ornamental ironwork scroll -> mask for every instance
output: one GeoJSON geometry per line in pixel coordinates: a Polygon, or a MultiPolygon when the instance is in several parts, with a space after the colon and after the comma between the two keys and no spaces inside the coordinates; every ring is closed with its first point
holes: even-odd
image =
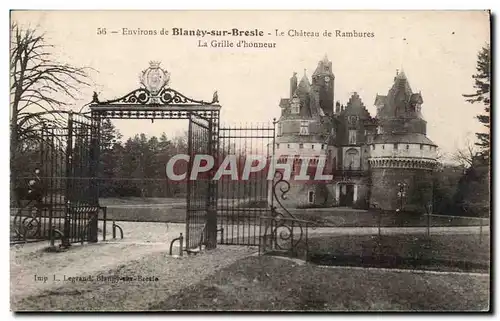
{"type": "Polygon", "coordinates": [[[160,67],[160,62],[154,61],[150,61],[150,67],[141,72],[140,79],[140,83],[142,87],[131,92],[119,98],[106,101],[99,101],[98,95],[94,92],[92,103],[95,104],[99,104],[100,106],[113,104],[146,105],[158,106],[161,105],[212,105],[219,102],[217,91],[214,92],[212,100],[208,102],[206,101],[193,99],[188,97],[173,89],[168,87],[170,79],[170,73],[166,70],[160,67]]]}
{"type": "Polygon", "coordinates": [[[259,246],[259,251],[261,254],[270,253],[282,253],[288,255],[308,258],[308,232],[309,228],[315,229],[316,225],[314,222],[299,219],[289,212],[281,202],[287,199],[287,194],[290,190],[291,186],[289,182],[285,180],[282,172],[276,170],[272,186],[272,192],[273,202],[271,206],[271,217],[261,217],[261,228],[263,232],[259,246]],[[273,205],[276,201],[277,206],[273,205]]]}
{"type": "Polygon", "coordinates": [[[119,98],[102,102],[98,99],[97,95],[94,95],[92,103],[96,103],[100,105],[118,104],[145,105],[188,105],[192,104],[203,105],[212,105],[218,103],[218,95],[215,91],[211,102],[207,102],[202,100],[197,100],[190,98],[171,88],[166,88],[164,87],[155,94],[145,88],[139,88],[119,98]]]}

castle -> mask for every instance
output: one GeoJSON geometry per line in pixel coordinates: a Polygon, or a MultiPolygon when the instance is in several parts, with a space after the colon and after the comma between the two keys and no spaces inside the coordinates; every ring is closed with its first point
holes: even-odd
{"type": "Polygon", "coordinates": [[[289,96],[280,100],[281,116],[277,123],[275,155],[280,155],[282,161],[299,156],[309,158],[311,167],[317,166],[319,157],[326,158],[325,174],[332,174],[333,180],[324,182],[311,181],[307,182],[293,180],[293,175],[297,175],[301,166],[294,160],[290,188],[287,197],[282,203],[289,207],[342,207],[365,208],[374,205],[386,210],[405,210],[422,212],[432,199],[432,173],[436,163],[437,146],[426,135],[426,122],[423,118],[421,111],[423,101],[421,93],[414,93],[404,72],[397,72],[392,86],[385,96],[379,95],[375,96],[376,116],[372,117],[358,94],[354,93],[344,106],[339,102],[334,103],[335,76],[332,69],[332,62],[325,56],[318,64],[312,76],[312,83],[304,73],[299,82],[295,72],[291,78],[289,96]]]}

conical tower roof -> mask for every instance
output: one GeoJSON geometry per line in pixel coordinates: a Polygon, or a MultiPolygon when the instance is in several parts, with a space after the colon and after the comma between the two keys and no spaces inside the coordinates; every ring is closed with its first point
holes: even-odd
{"type": "Polygon", "coordinates": [[[296,93],[300,98],[301,94],[307,94],[309,93],[311,89],[311,85],[308,78],[306,74],[306,70],[304,70],[304,74],[299,83],[297,87],[296,93]]]}

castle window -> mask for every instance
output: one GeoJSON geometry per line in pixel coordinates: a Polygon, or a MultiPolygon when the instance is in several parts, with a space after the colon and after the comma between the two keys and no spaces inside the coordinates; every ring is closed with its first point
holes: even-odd
{"type": "Polygon", "coordinates": [[[344,168],[350,170],[358,170],[360,167],[359,151],[354,148],[351,148],[346,151],[344,159],[344,168]]]}
{"type": "Polygon", "coordinates": [[[302,135],[309,135],[309,133],[308,122],[306,121],[301,121],[300,126],[300,130],[299,134],[302,135]]]}
{"type": "Polygon", "coordinates": [[[278,123],[278,131],[277,136],[281,136],[282,134],[282,123],[278,123]]]}
{"type": "Polygon", "coordinates": [[[314,149],[314,144],[311,144],[311,149],[314,149]]]}
{"type": "Polygon", "coordinates": [[[385,149],[385,145],[382,145],[382,149],[385,149]]]}
{"type": "Polygon", "coordinates": [[[398,148],[398,144],[394,144],[394,150],[397,150],[398,148]]]}
{"type": "Polygon", "coordinates": [[[349,130],[349,144],[351,145],[355,145],[356,143],[356,130],[349,130]]]}
{"type": "Polygon", "coordinates": [[[291,105],[291,113],[294,114],[299,114],[300,110],[300,99],[298,97],[294,97],[292,100],[291,105]]]}
{"type": "Polygon", "coordinates": [[[423,146],[425,145],[421,144],[420,145],[420,150],[423,150],[423,146]]]}
{"type": "Polygon", "coordinates": [[[358,119],[358,116],[353,115],[349,115],[347,121],[348,119],[348,124],[351,125],[355,125],[358,119]]]}
{"type": "Polygon", "coordinates": [[[311,204],[315,202],[315,195],[314,191],[309,191],[308,194],[308,202],[311,204]]]}
{"type": "Polygon", "coordinates": [[[287,144],[287,148],[290,149],[291,148],[291,144],[287,144]]]}
{"type": "Polygon", "coordinates": [[[406,145],[406,149],[408,150],[409,149],[409,145],[406,145]]]}
{"type": "Polygon", "coordinates": [[[325,145],[323,143],[321,146],[322,151],[323,150],[325,149],[325,145]]]}
{"type": "Polygon", "coordinates": [[[303,143],[300,143],[299,146],[300,149],[303,149],[304,145],[303,143]]]}
{"type": "Polygon", "coordinates": [[[279,149],[279,144],[276,144],[276,149],[279,149]]]}
{"type": "Polygon", "coordinates": [[[372,149],[375,150],[375,146],[377,145],[372,145],[372,149]]]}

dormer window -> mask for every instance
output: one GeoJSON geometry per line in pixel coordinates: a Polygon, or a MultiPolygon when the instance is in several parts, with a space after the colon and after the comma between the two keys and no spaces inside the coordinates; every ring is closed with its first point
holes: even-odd
{"type": "Polygon", "coordinates": [[[349,115],[347,121],[348,119],[348,124],[351,125],[356,125],[358,118],[358,116],[353,115],[349,115]]]}
{"type": "Polygon", "coordinates": [[[298,97],[294,97],[292,100],[291,105],[291,113],[294,114],[299,114],[300,110],[300,99],[298,97]]]}
{"type": "Polygon", "coordinates": [[[349,131],[349,145],[355,145],[356,143],[356,130],[354,129],[350,130],[349,131]]]}
{"type": "Polygon", "coordinates": [[[309,135],[309,131],[308,122],[306,121],[301,121],[300,124],[300,130],[299,134],[302,135],[309,135]]]}

